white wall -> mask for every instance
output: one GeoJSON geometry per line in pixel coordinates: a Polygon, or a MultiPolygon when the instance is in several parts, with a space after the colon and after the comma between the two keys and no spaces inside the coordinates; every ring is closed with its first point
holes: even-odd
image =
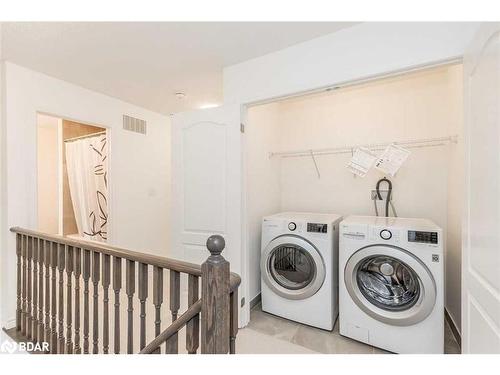
{"type": "MultiPolygon", "coordinates": [[[[249,164],[268,180],[264,190],[260,181],[249,182],[250,200],[248,211],[251,215],[258,216],[259,210],[326,212],[342,214],[375,215],[370,193],[383,174],[372,170],[365,178],[355,177],[344,167],[350,158],[349,154],[317,156],[316,160],[321,173],[319,180],[311,157],[264,160],[268,152],[322,148],[438,137],[462,134],[463,112],[462,66],[456,65],[406,75],[342,89],[255,107],[249,109],[248,144],[259,142],[258,135],[264,139],[263,145],[248,147],[249,164]],[[280,189],[280,204],[278,210],[266,199],[262,205],[258,197],[266,196],[266,189],[275,197],[275,188],[280,189]],[[280,162],[280,179],[277,184],[268,176],[276,171],[275,162],[280,162]],[[250,133],[260,127],[260,134],[250,133]]],[[[460,158],[462,146],[455,144],[442,147],[415,149],[399,173],[393,179],[393,199],[399,216],[431,218],[448,233],[446,259],[446,278],[447,286],[446,305],[455,320],[460,322],[460,270],[461,170],[460,158]]],[[[252,239],[257,233],[250,233],[252,255],[258,254],[252,239]]],[[[251,258],[251,266],[259,261],[251,258]]],[[[251,221],[257,223],[257,217],[252,217],[251,221]]]]}
{"type": "Polygon", "coordinates": [[[2,234],[7,237],[7,262],[3,264],[2,273],[6,274],[8,284],[1,289],[9,295],[1,297],[9,304],[3,307],[7,313],[3,317],[4,321],[14,317],[15,293],[15,255],[14,236],[6,231],[12,226],[35,228],[37,223],[36,160],[36,115],[38,111],[90,124],[99,125],[110,129],[110,158],[109,169],[110,191],[110,205],[109,242],[114,245],[167,256],[169,226],[168,221],[170,181],[170,123],[167,117],[15,65],[6,62],[5,82],[6,147],[2,152],[7,161],[6,169],[7,177],[6,191],[3,198],[7,205],[6,223],[2,227],[2,234]],[[122,117],[123,113],[148,121],[148,132],[146,136],[122,130],[122,117]]]}
{"type": "MultiPolygon", "coordinates": [[[[461,333],[461,289],[462,259],[462,225],[464,213],[465,179],[465,140],[464,136],[465,132],[465,117],[463,108],[459,111],[454,113],[458,127],[457,133],[459,137],[459,141],[456,147],[451,148],[449,156],[448,193],[447,221],[448,226],[447,231],[447,240],[445,264],[446,275],[445,276],[445,291],[446,297],[445,306],[457,328],[461,333]]],[[[463,75],[450,81],[450,89],[460,93],[460,99],[463,104],[464,94],[464,86],[463,75]]],[[[450,123],[450,132],[456,131],[453,123],[450,123]]],[[[463,71],[457,72],[456,74],[464,73],[463,71]]]]}
{"type": "Polygon", "coordinates": [[[59,166],[59,146],[60,142],[59,133],[59,119],[44,115],[37,115],[37,199],[38,205],[37,209],[38,221],[38,230],[46,233],[55,234],[59,233],[59,166]]]}
{"type": "Polygon", "coordinates": [[[270,104],[257,106],[249,109],[247,125],[245,129],[245,154],[247,187],[246,185],[247,227],[247,247],[249,254],[249,302],[260,293],[260,264],[261,242],[261,231],[262,217],[279,212],[281,195],[280,186],[280,163],[278,159],[269,160],[269,154],[275,148],[281,134],[278,124],[279,118],[279,103],[270,104]]]}
{"type": "Polygon", "coordinates": [[[269,99],[316,89],[354,80],[370,77],[461,57],[468,43],[479,26],[478,23],[441,22],[427,23],[412,23],[370,22],[361,24],[272,53],[225,68],[223,76],[224,88],[224,101],[228,103],[244,103],[269,99]]]}
{"type": "MultiPolygon", "coordinates": [[[[6,195],[5,193],[6,189],[5,176],[6,172],[5,161],[5,134],[4,117],[5,113],[4,108],[4,102],[5,98],[4,91],[4,66],[5,66],[3,58],[2,28],[2,24],[0,21],[0,245],[2,249],[6,249],[6,239],[4,231],[1,229],[5,227],[6,219],[6,195]]],[[[3,295],[0,295],[0,323],[6,321],[3,295]]],[[[8,277],[6,272],[1,272],[0,279],[0,289],[2,292],[6,288],[8,277]]],[[[4,270],[5,264],[7,264],[4,256],[0,256],[0,270],[4,270]]]]}

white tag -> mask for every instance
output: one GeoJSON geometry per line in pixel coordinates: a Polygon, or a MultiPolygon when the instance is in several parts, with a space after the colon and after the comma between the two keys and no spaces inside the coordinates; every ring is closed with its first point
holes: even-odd
{"type": "Polygon", "coordinates": [[[406,160],[410,154],[410,151],[399,146],[392,144],[387,147],[382,154],[375,163],[375,168],[385,173],[394,177],[402,165],[406,160]]]}
{"type": "Polygon", "coordinates": [[[369,170],[370,170],[374,163],[377,158],[370,150],[366,148],[361,147],[357,148],[353,156],[350,161],[346,166],[349,170],[349,171],[358,176],[364,177],[369,170]]]}

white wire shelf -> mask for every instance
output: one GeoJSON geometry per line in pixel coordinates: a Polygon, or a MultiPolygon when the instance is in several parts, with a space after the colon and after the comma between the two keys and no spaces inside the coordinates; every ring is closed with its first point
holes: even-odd
{"type": "Polygon", "coordinates": [[[366,144],[360,144],[356,145],[330,148],[296,150],[292,151],[276,152],[269,153],[269,158],[276,157],[286,158],[297,157],[307,157],[337,154],[353,154],[357,148],[362,147],[370,149],[372,151],[379,151],[383,150],[390,145],[396,145],[408,148],[421,148],[442,146],[458,142],[458,137],[456,134],[451,136],[422,139],[417,139],[402,141],[384,143],[366,144]]]}

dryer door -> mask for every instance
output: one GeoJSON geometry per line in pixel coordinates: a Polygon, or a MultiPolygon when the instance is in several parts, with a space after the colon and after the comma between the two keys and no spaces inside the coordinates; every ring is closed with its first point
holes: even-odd
{"type": "Polygon", "coordinates": [[[308,241],[300,237],[289,235],[285,235],[276,238],[268,244],[261,256],[261,273],[263,281],[277,294],[284,298],[297,300],[307,298],[315,294],[321,287],[325,279],[326,270],[324,262],[318,250],[308,241]]]}
{"type": "Polygon", "coordinates": [[[351,297],[358,307],[370,316],[382,322],[393,325],[406,326],[415,324],[423,320],[431,313],[436,301],[436,287],[434,279],[425,264],[409,252],[395,246],[379,245],[372,245],[359,250],[351,256],[346,265],[344,272],[344,279],[345,285],[351,297]]]}

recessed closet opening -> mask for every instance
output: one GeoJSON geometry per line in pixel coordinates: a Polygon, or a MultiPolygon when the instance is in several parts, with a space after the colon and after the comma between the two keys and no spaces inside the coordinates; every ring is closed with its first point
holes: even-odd
{"type": "Polygon", "coordinates": [[[48,233],[88,240],[106,242],[108,237],[108,170],[107,166],[108,154],[108,146],[107,132],[105,128],[81,123],[45,114],[37,114],[37,184],[38,230],[48,233]]]}
{"type": "MultiPolygon", "coordinates": [[[[249,255],[249,296],[252,301],[260,294],[261,225],[263,216],[290,211],[376,216],[372,193],[377,182],[384,174],[373,168],[363,177],[355,175],[346,167],[358,147],[363,145],[379,156],[386,146],[395,143],[411,152],[394,177],[388,176],[393,185],[392,200],[398,216],[431,219],[442,228],[445,235],[445,272],[446,308],[456,326],[460,327],[461,226],[463,191],[463,85],[462,64],[451,64],[412,72],[359,84],[248,107],[245,149],[246,167],[247,247],[249,255]]],[[[379,214],[383,215],[382,204],[379,204],[379,214]]]]}

